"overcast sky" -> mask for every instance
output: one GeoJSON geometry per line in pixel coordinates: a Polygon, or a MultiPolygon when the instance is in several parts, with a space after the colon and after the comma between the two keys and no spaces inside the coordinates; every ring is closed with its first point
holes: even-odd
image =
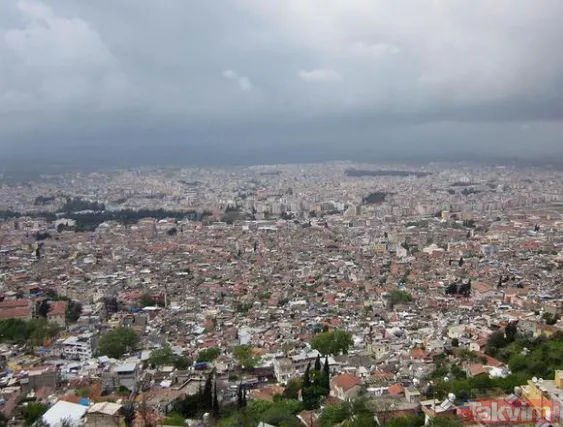
{"type": "Polygon", "coordinates": [[[393,146],[397,150],[413,147],[467,150],[467,145],[517,153],[562,153],[563,77],[563,0],[44,0],[1,0],[0,5],[0,148],[4,153],[30,146],[50,149],[57,144],[78,147],[103,143],[129,146],[174,143],[189,146],[250,146],[280,150],[288,146],[377,148],[393,146]]]}

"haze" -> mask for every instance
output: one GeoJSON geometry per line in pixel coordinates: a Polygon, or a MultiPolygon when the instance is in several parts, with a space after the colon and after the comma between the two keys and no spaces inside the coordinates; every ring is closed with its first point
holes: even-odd
{"type": "Polygon", "coordinates": [[[0,1],[0,158],[6,163],[33,161],[62,161],[71,163],[230,162],[242,163],[367,158],[426,159],[469,156],[550,159],[562,154],[563,58],[559,45],[563,37],[563,2],[556,0],[340,0],[199,0],[181,1],[127,0],[105,1],[71,0],[17,1],[0,1]]]}

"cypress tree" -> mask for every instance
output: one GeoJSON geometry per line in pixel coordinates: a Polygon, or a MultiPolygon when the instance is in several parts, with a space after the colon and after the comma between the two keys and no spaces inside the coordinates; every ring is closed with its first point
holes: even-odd
{"type": "Polygon", "coordinates": [[[208,374],[203,390],[202,397],[202,406],[204,410],[208,411],[212,409],[213,405],[213,371],[208,374]]]}
{"type": "Polygon", "coordinates": [[[310,363],[309,363],[306,368],[303,379],[303,387],[304,389],[309,387],[311,386],[310,371],[310,363]]]}
{"type": "Polygon", "coordinates": [[[329,366],[328,357],[325,357],[325,359],[323,371],[323,376],[324,384],[323,384],[325,391],[326,395],[328,396],[330,392],[330,370],[329,366]]]}
{"type": "Polygon", "coordinates": [[[318,354],[315,362],[314,369],[316,371],[320,372],[322,368],[321,363],[320,354],[318,354]]]}
{"type": "Polygon", "coordinates": [[[244,407],[243,402],[243,397],[242,384],[239,384],[237,391],[237,404],[239,409],[241,409],[244,407]]]}
{"type": "Polygon", "coordinates": [[[215,419],[218,419],[220,415],[220,411],[217,392],[217,388],[216,379],[214,383],[213,396],[212,411],[215,419]]]}

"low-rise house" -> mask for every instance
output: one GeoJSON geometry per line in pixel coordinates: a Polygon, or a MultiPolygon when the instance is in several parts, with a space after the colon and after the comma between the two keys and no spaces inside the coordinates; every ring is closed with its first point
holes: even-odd
{"type": "Polygon", "coordinates": [[[121,415],[122,405],[111,402],[99,402],[90,407],[87,412],[85,427],[119,427],[121,424],[121,415]]]}
{"type": "Polygon", "coordinates": [[[361,389],[361,379],[357,377],[350,374],[345,373],[336,376],[332,378],[330,386],[330,395],[335,397],[341,400],[346,401],[351,400],[357,397],[361,389]]]}

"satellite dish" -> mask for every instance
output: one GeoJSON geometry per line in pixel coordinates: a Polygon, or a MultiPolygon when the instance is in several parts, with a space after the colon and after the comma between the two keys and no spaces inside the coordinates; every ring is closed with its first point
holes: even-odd
{"type": "Polygon", "coordinates": [[[538,383],[541,383],[539,384],[543,383],[543,379],[541,377],[538,381],[538,383]]]}
{"type": "Polygon", "coordinates": [[[532,379],[532,381],[535,385],[538,381],[538,378],[534,376],[532,379]]]}
{"type": "Polygon", "coordinates": [[[448,400],[452,403],[454,403],[456,399],[456,398],[455,394],[451,393],[449,393],[448,396],[448,400]]]}

